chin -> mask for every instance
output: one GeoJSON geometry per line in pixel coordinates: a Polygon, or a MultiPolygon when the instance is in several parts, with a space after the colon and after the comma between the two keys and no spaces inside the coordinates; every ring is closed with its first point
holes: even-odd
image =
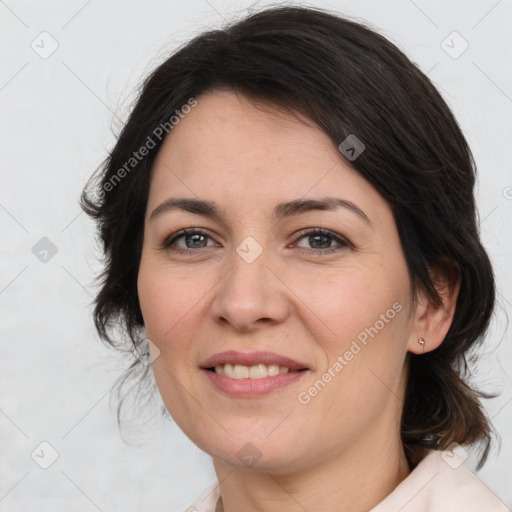
{"type": "Polygon", "coordinates": [[[213,446],[211,437],[206,444],[201,443],[201,449],[213,457],[239,469],[244,469],[248,471],[260,472],[285,473],[298,469],[301,465],[301,458],[305,454],[300,452],[299,448],[308,452],[303,439],[298,445],[298,441],[293,439],[294,436],[280,434],[273,439],[245,434],[237,436],[231,431],[233,438],[228,437],[213,446]]]}

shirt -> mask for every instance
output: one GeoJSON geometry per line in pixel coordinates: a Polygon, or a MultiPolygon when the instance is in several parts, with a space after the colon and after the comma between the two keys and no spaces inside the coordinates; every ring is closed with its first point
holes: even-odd
{"type": "MultiPolygon", "coordinates": [[[[369,511],[372,512],[512,512],[488,487],[485,483],[468,469],[459,455],[453,451],[445,451],[431,450],[404,480],[382,501],[369,511]]],[[[184,512],[215,512],[216,505],[221,495],[219,486],[216,482],[204,491],[184,512]]]]}

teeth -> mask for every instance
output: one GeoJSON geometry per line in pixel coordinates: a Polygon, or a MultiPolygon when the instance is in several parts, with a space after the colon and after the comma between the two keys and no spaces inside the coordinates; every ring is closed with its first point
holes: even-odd
{"type": "Polygon", "coordinates": [[[233,368],[233,378],[240,379],[250,378],[249,377],[249,373],[250,369],[248,367],[239,365],[234,365],[233,368]]]}
{"type": "Polygon", "coordinates": [[[288,373],[289,369],[288,368],[273,364],[270,365],[260,364],[254,366],[234,365],[227,363],[227,364],[215,366],[215,371],[217,374],[224,375],[231,378],[238,379],[247,379],[245,378],[258,379],[265,378],[268,376],[275,376],[279,374],[283,374],[288,373]]]}

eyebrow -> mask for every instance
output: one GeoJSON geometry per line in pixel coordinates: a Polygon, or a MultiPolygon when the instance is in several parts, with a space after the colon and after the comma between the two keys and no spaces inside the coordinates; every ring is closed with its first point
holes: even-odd
{"type": "MultiPolygon", "coordinates": [[[[272,216],[274,220],[280,220],[284,218],[314,210],[333,211],[340,207],[349,210],[355,214],[372,228],[372,223],[364,211],[351,201],[345,199],[334,197],[326,197],[318,199],[299,199],[281,203],[275,206],[272,216]]],[[[150,221],[166,212],[177,210],[218,219],[223,218],[222,210],[215,202],[194,198],[168,198],[153,210],[150,216],[150,221]]]]}

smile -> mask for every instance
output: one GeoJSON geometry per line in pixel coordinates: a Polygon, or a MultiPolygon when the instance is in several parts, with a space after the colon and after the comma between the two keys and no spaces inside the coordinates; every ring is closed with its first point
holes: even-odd
{"type": "Polygon", "coordinates": [[[250,398],[262,396],[295,383],[302,379],[311,371],[306,364],[283,355],[266,351],[246,352],[231,350],[215,354],[203,361],[200,365],[200,373],[206,377],[210,386],[215,390],[231,397],[250,398]]]}

